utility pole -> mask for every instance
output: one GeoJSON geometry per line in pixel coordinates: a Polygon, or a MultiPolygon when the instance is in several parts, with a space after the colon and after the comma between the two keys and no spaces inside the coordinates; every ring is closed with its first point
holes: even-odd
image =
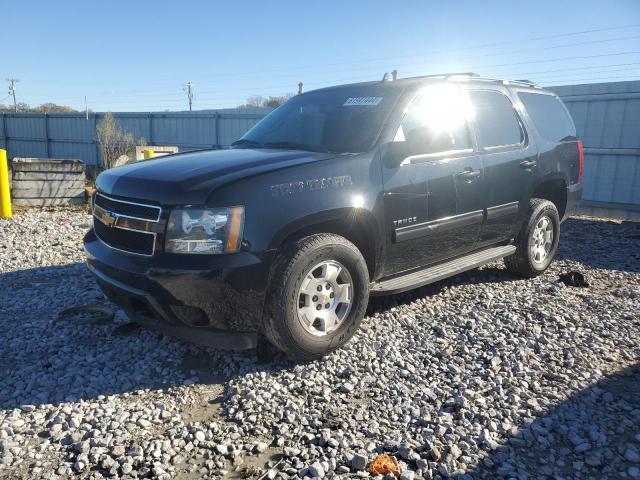
{"type": "Polygon", "coordinates": [[[187,94],[189,106],[189,111],[192,111],[192,103],[194,94],[193,91],[193,85],[190,81],[188,82],[187,82],[184,89],[187,94]]]}
{"type": "Polygon", "coordinates": [[[87,97],[85,94],[84,98],[85,104],[85,115],[87,121],[89,119],[88,108],[87,97]]]}
{"type": "Polygon", "coordinates": [[[19,80],[14,78],[7,78],[9,79],[5,79],[9,82],[9,89],[8,93],[13,97],[14,108],[14,112],[17,112],[16,91],[16,83],[20,81],[19,80]]]}

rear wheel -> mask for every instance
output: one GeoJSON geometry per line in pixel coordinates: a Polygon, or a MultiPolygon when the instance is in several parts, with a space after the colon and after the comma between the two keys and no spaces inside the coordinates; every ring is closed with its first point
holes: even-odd
{"type": "Polygon", "coordinates": [[[331,234],[319,234],[303,238],[287,246],[276,260],[272,271],[271,286],[266,305],[263,329],[265,336],[292,359],[298,361],[313,360],[345,344],[357,330],[362,319],[367,305],[369,280],[366,262],[356,247],[343,237],[331,234]]]}
{"type": "Polygon", "coordinates": [[[558,211],[552,202],[542,199],[531,199],[526,219],[516,242],[517,251],[512,255],[504,259],[507,269],[513,273],[530,278],[541,274],[547,269],[555,256],[558,244],[560,231],[560,223],[558,211]]]}

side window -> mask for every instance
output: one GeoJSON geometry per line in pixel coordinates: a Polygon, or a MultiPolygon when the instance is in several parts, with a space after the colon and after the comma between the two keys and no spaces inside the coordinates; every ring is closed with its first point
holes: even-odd
{"type": "Polygon", "coordinates": [[[508,97],[497,91],[473,90],[469,92],[474,111],[474,115],[478,138],[479,147],[486,148],[519,144],[524,141],[524,133],[512,103],[508,97]]]}
{"type": "Polygon", "coordinates": [[[560,99],[553,95],[524,92],[519,92],[518,96],[524,105],[536,128],[542,137],[546,140],[552,142],[556,142],[575,139],[576,131],[572,120],[568,113],[561,103],[560,99]]]}
{"type": "Polygon", "coordinates": [[[404,119],[396,135],[395,141],[406,141],[409,155],[431,154],[455,150],[461,150],[473,148],[471,142],[467,126],[468,113],[470,109],[466,100],[456,87],[449,85],[439,85],[425,88],[411,103],[404,119]]]}

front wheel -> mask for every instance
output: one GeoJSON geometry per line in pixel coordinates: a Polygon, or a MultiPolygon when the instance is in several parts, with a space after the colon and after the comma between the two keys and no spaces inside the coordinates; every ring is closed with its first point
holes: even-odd
{"type": "Polygon", "coordinates": [[[530,200],[528,213],[516,242],[517,251],[512,255],[505,258],[505,264],[508,270],[519,275],[530,278],[540,275],[548,268],[556,253],[559,241],[560,227],[559,215],[557,209],[553,203],[547,200],[534,198],[530,200]]]}
{"type": "Polygon", "coordinates": [[[369,295],[369,279],[367,265],[359,250],[352,243],[340,236],[332,234],[318,234],[303,238],[285,247],[274,263],[269,294],[265,310],[263,329],[265,336],[278,348],[285,352],[294,361],[306,361],[316,359],[345,344],[356,332],[365,313],[369,295]]]}

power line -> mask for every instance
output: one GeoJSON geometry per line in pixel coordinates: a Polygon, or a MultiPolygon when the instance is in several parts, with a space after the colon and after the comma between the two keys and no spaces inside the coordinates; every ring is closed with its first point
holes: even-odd
{"type": "MultiPolygon", "coordinates": [[[[640,53],[637,50],[632,52],[621,52],[600,54],[584,56],[567,57],[535,60],[531,61],[512,63],[506,63],[494,65],[474,65],[468,66],[468,70],[477,69],[487,69],[499,67],[509,67],[513,65],[519,65],[563,61],[573,59],[583,59],[624,55],[640,53]]],[[[172,98],[181,94],[178,93],[167,93],[161,92],[153,93],[145,92],[143,93],[138,93],[107,95],[108,98],[128,98],[133,97],[137,98],[145,96],[157,98],[161,97],[166,98],[172,98]]],[[[356,76],[351,76],[346,78],[334,79],[326,81],[306,82],[307,85],[318,85],[336,83],[355,80],[370,79],[367,74],[362,73],[356,76]]],[[[205,90],[200,93],[208,94],[238,92],[256,92],[255,87],[237,89],[205,90]]],[[[499,76],[517,76],[568,70],[567,67],[559,70],[545,70],[537,72],[506,73],[499,76]]],[[[262,92],[271,89],[278,89],[291,88],[290,84],[285,85],[275,85],[267,87],[259,87],[262,92]]],[[[408,76],[425,73],[424,69],[406,71],[404,76],[408,76]]],[[[577,67],[577,69],[586,68],[603,68],[607,66],[584,67],[577,67]]],[[[622,65],[634,65],[638,63],[628,63],[624,64],[615,64],[611,66],[622,65]]],[[[50,99],[51,95],[39,95],[50,99]]]]}
{"type": "MultiPolygon", "coordinates": [[[[310,68],[343,65],[350,65],[387,60],[396,60],[400,58],[407,58],[417,56],[431,55],[441,53],[451,53],[507,45],[524,43],[557,38],[597,33],[600,32],[633,28],[640,26],[640,23],[633,24],[578,31],[513,40],[449,49],[432,50],[419,53],[384,57],[375,57],[356,61],[328,63],[302,66],[287,70],[289,71],[310,68]]],[[[266,69],[255,71],[236,72],[234,75],[255,75],[256,73],[283,72],[282,68],[266,69]]],[[[223,76],[209,77],[213,81],[217,82],[221,79],[230,78],[235,78],[228,75],[223,76]]],[[[156,82],[148,82],[148,84],[163,84],[173,82],[167,79],[156,82]]],[[[111,82],[107,81],[97,82],[90,82],[94,84],[102,83],[111,85],[119,82],[111,82]]],[[[593,41],[594,43],[612,41],[617,39],[606,39],[593,41]]],[[[44,79],[40,80],[29,80],[32,81],[41,81],[51,83],[51,79],[44,79]]],[[[542,47],[542,49],[553,48],[557,47],[542,47]]],[[[70,82],[61,80],[60,82],[68,83],[70,82]]],[[[119,83],[130,83],[128,81],[119,83]]],[[[76,83],[86,83],[78,81],[76,83]]]]}

